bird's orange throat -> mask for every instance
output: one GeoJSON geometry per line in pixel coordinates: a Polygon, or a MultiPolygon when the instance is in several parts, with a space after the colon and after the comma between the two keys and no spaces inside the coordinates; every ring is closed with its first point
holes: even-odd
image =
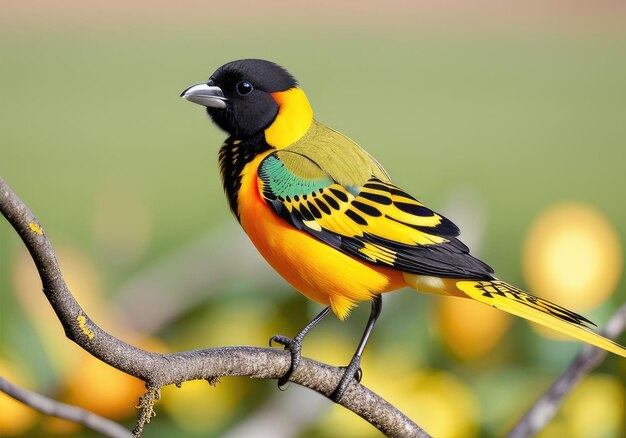
{"type": "Polygon", "coordinates": [[[275,148],[280,149],[288,146],[300,139],[309,129],[313,120],[313,112],[305,93],[299,88],[292,88],[283,92],[270,93],[278,105],[279,110],[275,120],[264,132],[266,142],[271,146],[275,148]]]}

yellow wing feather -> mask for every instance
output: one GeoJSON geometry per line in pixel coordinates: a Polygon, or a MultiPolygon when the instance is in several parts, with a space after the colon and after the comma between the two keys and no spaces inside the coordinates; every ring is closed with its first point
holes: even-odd
{"type": "Polygon", "coordinates": [[[310,211],[311,205],[315,208],[320,203],[324,203],[330,213],[326,213],[317,207],[319,214],[312,219],[322,228],[328,231],[350,237],[361,237],[368,234],[393,242],[406,245],[431,245],[446,242],[445,238],[437,235],[437,228],[443,221],[442,217],[436,213],[426,208],[416,200],[392,195],[388,190],[398,190],[395,186],[377,181],[376,186],[381,187],[387,187],[386,197],[381,190],[370,190],[366,184],[356,197],[344,187],[338,184],[334,184],[326,188],[320,193],[309,193],[306,198],[291,199],[281,201],[291,214],[296,210],[301,212],[303,207],[310,211]],[[421,207],[425,210],[422,216],[408,213],[400,209],[399,205],[406,208],[421,207]],[[370,192],[380,195],[382,199],[388,199],[388,203],[377,202],[365,196],[370,192]],[[333,198],[334,202],[328,200],[327,197],[333,198]],[[432,234],[427,231],[432,228],[432,234]]]}

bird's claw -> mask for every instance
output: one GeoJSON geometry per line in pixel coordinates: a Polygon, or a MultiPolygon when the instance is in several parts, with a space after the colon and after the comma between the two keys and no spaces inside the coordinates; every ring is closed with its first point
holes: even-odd
{"type": "Polygon", "coordinates": [[[360,367],[360,357],[356,356],[355,355],[347,367],[341,367],[345,369],[345,370],[343,375],[339,383],[333,392],[330,396],[331,400],[337,403],[340,401],[346,389],[350,383],[353,378],[359,384],[363,375],[362,371],[360,367]]]}
{"type": "Polygon", "coordinates": [[[272,346],[272,342],[276,342],[276,343],[285,347],[285,349],[288,349],[288,345],[292,342],[291,338],[288,337],[283,335],[275,335],[270,338],[269,343],[270,348],[272,346]]]}
{"type": "Polygon", "coordinates": [[[354,377],[358,384],[359,383],[360,383],[362,379],[363,375],[362,369],[360,366],[354,374],[354,377]]]}
{"type": "Polygon", "coordinates": [[[270,338],[269,344],[272,346],[272,342],[276,342],[278,344],[283,345],[285,350],[289,350],[291,357],[290,367],[284,375],[278,379],[278,385],[280,389],[284,389],[290,378],[296,370],[299,364],[301,356],[302,342],[298,337],[292,339],[283,335],[275,335],[270,338]]]}

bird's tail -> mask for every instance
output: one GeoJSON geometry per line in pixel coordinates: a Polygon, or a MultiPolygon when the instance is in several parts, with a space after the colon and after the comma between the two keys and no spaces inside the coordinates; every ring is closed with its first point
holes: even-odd
{"type": "Polygon", "coordinates": [[[626,348],[590,330],[596,325],[584,317],[565,308],[532,295],[502,281],[493,280],[491,281],[456,281],[456,287],[467,296],[483,303],[540,324],[573,337],[580,340],[626,358],[626,348]]]}
{"type": "Polygon", "coordinates": [[[626,358],[626,348],[592,331],[595,324],[584,317],[560,306],[532,295],[524,291],[499,280],[477,281],[473,280],[443,279],[405,274],[405,279],[408,285],[427,292],[471,298],[480,302],[553,329],[585,342],[626,358]]]}

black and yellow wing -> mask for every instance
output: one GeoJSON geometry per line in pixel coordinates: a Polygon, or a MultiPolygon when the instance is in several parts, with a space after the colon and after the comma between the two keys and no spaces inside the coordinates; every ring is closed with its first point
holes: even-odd
{"type": "Polygon", "coordinates": [[[276,214],[296,228],[347,254],[369,263],[385,266],[414,274],[453,278],[492,279],[493,270],[486,264],[470,255],[467,247],[458,239],[459,229],[449,220],[433,211],[399,188],[372,174],[363,184],[343,178],[343,183],[338,182],[339,178],[325,170],[319,164],[303,154],[284,150],[269,154],[260,164],[258,171],[260,193],[276,214]]]}

